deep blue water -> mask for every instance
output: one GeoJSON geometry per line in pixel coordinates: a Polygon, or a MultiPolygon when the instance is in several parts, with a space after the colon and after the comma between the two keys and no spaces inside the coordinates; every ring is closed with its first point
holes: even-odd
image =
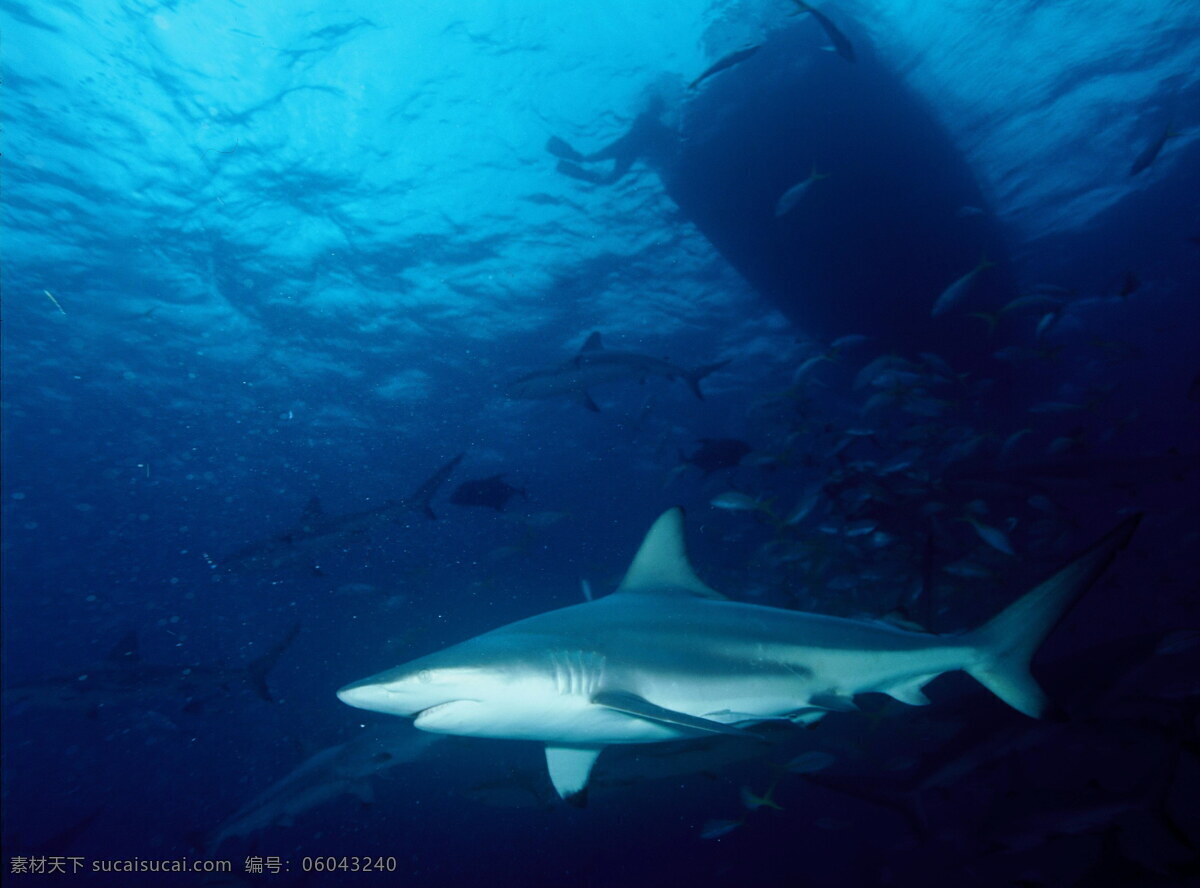
{"type": "Polygon", "coordinates": [[[1200,14],[1186,2],[1024,2],[1002,13],[977,0],[935,4],[865,0],[822,6],[855,45],[856,62],[823,50],[828,36],[784,2],[654,3],[274,4],[3,1],[3,489],[4,873],[16,885],[49,877],[13,873],[13,857],[232,860],[231,876],[76,874],[74,884],[359,884],[382,875],[301,872],[306,856],[393,856],[403,884],[600,885],[771,883],[806,885],[1185,885],[1200,857],[1200,141],[1200,14]],[[1043,722],[1017,714],[961,673],[935,679],[925,708],[870,694],[811,728],[765,726],[766,744],[723,741],[605,751],[585,810],[555,798],[538,744],[452,737],[420,750],[397,719],[348,708],[333,695],[339,686],[512,621],[613,590],[652,520],[681,504],[696,572],[732,599],[869,620],[889,615],[943,634],[975,627],[1132,512],[1146,513],[1135,539],[1046,641],[1033,666],[1056,708],[1043,722]],[[308,806],[213,844],[236,811],[321,750],[379,737],[414,756],[308,806]],[[573,398],[509,399],[506,387],[522,374],[567,363],[594,330],[609,345],[689,367],[729,361],[701,382],[705,399],[656,374],[594,388],[595,413],[573,398]],[[315,495],[330,516],[386,507],[460,452],[466,455],[432,502],[435,522],[412,508],[295,556],[280,542],[315,495]],[[656,96],[662,106],[624,177],[604,185],[560,174],[544,143],[555,135],[588,154],[627,132],[656,96]],[[501,511],[449,503],[458,484],[499,474],[524,491],[501,511]],[[750,456],[709,476],[679,463],[704,438],[744,439],[750,456]],[[268,675],[269,703],[238,672],[296,627],[268,675]],[[945,314],[930,316],[938,294],[985,257],[992,263],[945,314]],[[226,564],[245,545],[276,539],[281,563],[245,570],[226,564]],[[760,52],[689,91],[684,85],[727,52],[761,41],[760,52]],[[774,201],[814,169],[822,173],[790,214],[776,219],[774,201]],[[282,857],[291,871],[254,878],[241,873],[249,855],[282,857]],[[823,771],[799,775],[779,766],[811,750],[834,757],[823,771]],[[748,810],[741,794],[773,786],[780,809],[748,810]],[[710,505],[731,490],[758,503],[751,511],[710,505]],[[1138,156],[1166,134],[1153,163],[1131,175],[1138,156]]]}

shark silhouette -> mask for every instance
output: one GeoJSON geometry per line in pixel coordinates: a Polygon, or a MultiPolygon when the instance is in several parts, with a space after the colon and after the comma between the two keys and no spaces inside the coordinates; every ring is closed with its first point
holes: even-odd
{"type": "Polygon", "coordinates": [[[833,711],[853,710],[855,694],[878,691],[915,706],[929,703],[921,688],[941,673],[963,669],[1012,707],[1034,718],[1042,713],[1047,700],[1028,670],[1031,657],[1074,600],[1096,579],[1130,538],[1141,516],[1133,515],[1075,559],[975,631],[946,636],[910,631],[886,623],[839,618],[729,601],[697,579],[686,557],[681,509],[671,509],[654,522],[615,594],[522,620],[339,689],[338,698],[351,706],[413,718],[417,728],[437,733],[542,741],[551,779],[562,798],[581,806],[593,764],[606,745],[660,742],[717,734],[752,736],[742,726],[774,719],[808,724],[833,711]]]}
{"type": "Polygon", "coordinates": [[[310,498],[297,524],[283,532],[251,543],[231,553],[218,563],[221,568],[229,570],[272,570],[307,562],[318,572],[316,561],[322,553],[338,546],[344,546],[364,537],[371,529],[393,521],[410,511],[420,511],[433,521],[437,517],[431,507],[431,500],[465,455],[460,453],[440,468],[420,485],[410,496],[399,500],[389,500],[379,506],[340,515],[328,515],[317,497],[310,498]]]}
{"type": "Polygon", "coordinates": [[[47,676],[7,686],[4,690],[5,701],[14,705],[42,709],[76,710],[93,719],[109,707],[131,702],[148,704],[166,700],[178,700],[182,711],[199,712],[209,701],[227,694],[240,687],[248,688],[265,701],[273,701],[267,682],[268,675],[299,632],[298,623],[262,655],[242,665],[189,663],[176,664],[148,663],[141,658],[137,633],[127,633],[110,651],[105,659],[66,674],[47,676]]]}

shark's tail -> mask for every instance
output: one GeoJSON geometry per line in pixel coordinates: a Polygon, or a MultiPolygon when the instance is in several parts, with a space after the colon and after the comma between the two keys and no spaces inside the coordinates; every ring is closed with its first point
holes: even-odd
{"type": "Polygon", "coordinates": [[[700,381],[712,373],[726,366],[730,361],[726,360],[715,363],[702,366],[690,371],[685,374],[684,378],[688,386],[698,399],[704,400],[704,396],[700,386],[700,381]]]}
{"type": "Polygon", "coordinates": [[[431,520],[436,520],[437,516],[431,506],[432,499],[464,457],[466,453],[460,453],[445,464],[419,486],[405,501],[415,508],[419,509],[431,520]]]}
{"type": "Polygon", "coordinates": [[[1034,653],[1070,607],[1106,569],[1117,553],[1127,545],[1141,519],[1139,512],[1129,517],[1088,549],[982,626],[962,637],[977,652],[973,662],[965,667],[967,672],[1005,702],[1022,713],[1037,718],[1043,714],[1048,700],[1028,669],[1034,653]]]}
{"type": "Polygon", "coordinates": [[[267,677],[284,651],[288,648],[299,632],[300,627],[298,623],[292,626],[284,637],[271,648],[266,654],[249,662],[246,667],[247,682],[254,691],[263,699],[268,702],[274,702],[267,684],[267,677]]]}

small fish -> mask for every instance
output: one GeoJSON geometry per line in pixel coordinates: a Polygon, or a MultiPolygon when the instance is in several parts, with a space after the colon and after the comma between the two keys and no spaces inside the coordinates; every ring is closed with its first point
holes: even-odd
{"type": "Polygon", "coordinates": [[[872,384],[878,384],[879,379],[888,371],[901,370],[908,367],[909,363],[904,359],[892,354],[886,354],[875,359],[862,368],[856,376],[853,387],[857,390],[872,384]]]}
{"type": "Polygon", "coordinates": [[[1032,433],[1032,429],[1025,428],[1011,434],[1005,441],[1001,448],[999,457],[1001,461],[1007,460],[1011,455],[1011,453],[1016,444],[1025,436],[1032,433]]]}
{"type": "Polygon", "coordinates": [[[837,54],[849,62],[855,62],[856,58],[852,44],[828,17],[802,0],[794,0],[800,12],[806,12],[812,15],[824,31],[837,54]]]}
{"type": "Polygon", "coordinates": [[[820,751],[811,751],[799,755],[790,760],[784,767],[788,772],[797,774],[812,773],[825,769],[835,762],[836,758],[831,754],[820,751]]]}
{"type": "Polygon", "coordinates": [[[594,600],[593,593],[590,583],[587,579],[581,579],[581,590],[584,600],[589,602],[594,600]]]}
{"type": "Polygon", "coordinates": [[[956,577],[968,579],[990,579],[995,576],[993,572],[987,568],[967,560],[962,560],[945,565],[942,569],[947,573],[956,577]]]}
{"type": "Polygon", "coordinates": [[[865,415],[882,407],[888,406],[898,399],[896,393],[889,391],[885,391],[873,395],[862,407],[860,412],[865,415]]]}
{"type": "Polygon", "coordinates": [[[726,835],[741,826],[744,822],[743,820],[717,819],[712,819],[707,822],[702,829],[700,834],[702,839],[715,839],[726,835]]]}
{"type": "Polygon", "coordinates": [[[725,438],[703,438],[699,440],[700,447],[689,456],[679,452],[681,466],[691,465],[701,470],[705,476],[721,470],[737,467],[752,449],[748,443],[739,439],[725,438]]]}
{"type": "Polygon", "coordinates": [[[947,379],[954,379],[956,375],[953,369],[945,359],[938,355],[930,352],[923,352],[918,355],[926,364],[938,374],[947,379]]]}
{"type": "Polygon", "coordinates": [[[1069,433],[1055,438],[1047,448],[1047,453],[1052,455],[1069,452],[1081,455],[1088,445],[1085,440],[1086,430],[1081,427],[1076,427],[1069,433]]]}
{"type": "Polygon", "coordinates": [[[793,374],[791,381],[791,385],[796,385],[814,368],[820,364],[832,360],[829,354],[819,354],[804,361],[793,374]]]}
{"type": "Polygon", "coordinates": [[[776,218],[780,218],[788,214],[798,205],[810,188],[815,182],[829,178],[828,174],[819,173],[814,163],[809,177],[795,184],[785,191],[776,203],[774,214],[776,218]]]}
{"type": "Polygon", "coordinates": [[[773,800],[772,795],[776,785],[773,783],[762,796],[756,796],[747,786],[742,786],[740,791],[741,799],[747,809],[753,811],[763,807],[767,807],[780,811],[784,810],[773,800]]]}
{"type": "Polygon", "coordinates": [[[957,210],[956,215],[959,218],[970,218],[984,215],[985,211],[982,209],[974,206],[964,205],[957,210]]]}
{"type": "Polygon", "coordinates": [[[748,495],[737,491],[728,491],[714,497],[710,502],[713,507],[730,511],[760,511],[766,508],[763,502],[748,495]]]}
{"type": "Polygon", "coordinates": [[[1129,175],[1134,176],[1145,170],[1154,163],[1168,140],[1178,134],[1174,132],[1169,124],[1164,130],[1139,153],[1130,168],[1129,175]]]}
{"type": "Polygon", "coordinates": [[[1200,646],[1200,631],[1194,630],[1180,630],[1171,633],[1163,638],[1154,651],[1157,656],[1168,656],[1187,652],[1200,646]]]}
{"type": "Polygon", "coordinates": [[[1074,296],[1076,292],[1075,289],[1056,284],[1048,283],[1038,283],[1032,286],[1032,293],[1065,299],[1074,296]]]}
{"type": "Polygon", "coordinates": [[[931,312],[931,317],[937,317],[945,313],[961,301],[972,290],[979,275],[985,270],[995,265],[983,256],[975,268],[963,275],[948,286],[941,294],[936,301],[931,312]]]}
{"type": "Polygon", "coordinates": [[[1051,328],[1056,323],[1060,316],[1059,312],[1053,311],[1047,313],[1040,319],[1035,332],[1035,339],[1041,339],[1051,328]]]}
{"type": "Polygon", "coordinates": [[[1027,500],[1027,504],[1040,511],[1048,513],[1053,513],[1057,511],[1052,501],[1044,495],[1040,494],[1031,495],[1027,500]]]}
{"type": "Polygon", "coordinates": [[[66,315],[67,314],[61,305],[51,292],[47,290],[43,290],[44,293],[62,315],[66,315]]]}
{"type": "Polygon", "coordinates": [[[844,534],[848,537],[854,537],[863,536],[874,532],[877,526],[876,522],[868,519],[851,522],[846,525],[844,529],[844,534]]]}
{"type": "Polygon", "coordinates": [[[798,524],[804,520],[812,511],[819,500],[820,490],[818,489],[810,492],[803,496],[800,500],[790,516],[786,519],[785,524],[791,526],[798,524]]]}
{"type": "Polygon", "coordinates": [[[756,44],[734,52],[720,59],[708,68],[689,85],[688,90],[695,89],[698,85],[708,78],[720,72],[739,64],[752,56],[761,48],[761,44],[756,44]]]}
{"type": "Polygon", "coordinates": [[[1047,306],[1054,308],[1062,307],[1063,301],[1041,293],[1036,293],[1018,297],[1008,303],[999,310],[1001,314],[1017,311],[1025,308],[1047,306]]]}
{"type": "Polygon", "coordinates": [[[861,334],[848,334],[837,339],[830,343],[830,349],[834,350],[851,347],[863,344],[869,341],[871,337],[861,334]]]}
{"type": "Polygon", "coordinates": [[[973,312],[966,315],[968,317],[980,320],[986,324],[988,329],[988,336],[992,335],[995,331],[999,319],[999,315],[995,313],[977,312],[973,312]]]}
{"type": "Polygon", "coordinates": [[[981,522],[968,515],[965,520],[972,525],[979,537],[992,548],[1010,556],[1015,554],[1006,534],[999,529],[981,522]]]}

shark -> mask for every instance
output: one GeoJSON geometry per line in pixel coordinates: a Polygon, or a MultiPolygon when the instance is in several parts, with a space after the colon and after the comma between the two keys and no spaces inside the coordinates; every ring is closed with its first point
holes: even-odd
{"type": "Polygon", "coordinates": [[[228,839],[251,835],[272,826],[290,826],[299,815],[343,795],[352,795],[369,805],[374,797],[373,781],[379,775],[399,765],[416,761],[441,738],[437,735],[419,732],[407,725],[375,725],[347,742],[320,750],[274,784],[244,804],[213,832],[203,844],[210,856],[228,839]]]}
{"type": "Polygon", "coordinates": [[[877,691],[914,706],[930,703],[921,688],[943,673],[964,670],[1007,704],[1027,716],[1040,717],[1049,703],[1028,668],[1034,653],[1068,609],[1128,543],[1141,517],[1133,514],[1088,549],[981,626],[962,634],[942,635],[913,631],[882,621],[855,620],[731,601],[702,582],[687,559],[682,510],[674,507],[653,523],[618,588],[608,596],[529,617],[340,688],[336,695],[349,706],[411,718],[417,728],[431,732],[544,742],[549,776],[562,799],[583,806],[591,767],[608,745],[664,742],[711,735],[754,736],[747,726],[778,719],[809,725],[831,712],[856,710],[855,695],[877,691]]]}
{"type": "Polygon", "coordinates": [[[404,514],[414,511],[422,512],[431,520],[438,518],[431,506],[432,499],[466,454],[460,453],[441,467],[415,489],[410,496],[397,500],[388,500],[381,505],[348,513],[332,515],[325,512],[320,500],[314,496],[308,501],[297,523],[285,531],[251,543],[222,558],[216,565],[225,570],[273,570],[305,563],[311,563],[314,573],[320,574],[318,559],[322,553],[362,538],[374,528],[399,520],[404,514]]]}
{"type": "Polygon", "coordinates": [[[5,703],[20,707],[81,711],[90,718],[94,718],[107,708],[130,702],[146,703],[162,700],[179,700],[184,712],[199,712],[209,702],[239,687],[249,688],[264,701],[274,702],[266,678],[299,632],[298,623],[262,655],[244,664],[165,664],[144,662],[140,654],[137,633],[131,632],[122,637],[103,660],[65,674],[48,676],[4,687],[5,703]]]}
{"type": "Polygon", "coordinates": [[[512,399],[545,399],[566,396],[574,398],[591,411],[600,412],[589,391],[595,386],[630,380],[643,381],[652,375],[671,379],[682,378],[698,399],[705,400],[699,384],[704,378],[728,364],[727,360],[688,369],[665,360],[634,352],[606,349],[598,331],[591,333],[578,353],[572,358],[556,367],[532,372],[510,383],[506,392],[512,399]]]}

